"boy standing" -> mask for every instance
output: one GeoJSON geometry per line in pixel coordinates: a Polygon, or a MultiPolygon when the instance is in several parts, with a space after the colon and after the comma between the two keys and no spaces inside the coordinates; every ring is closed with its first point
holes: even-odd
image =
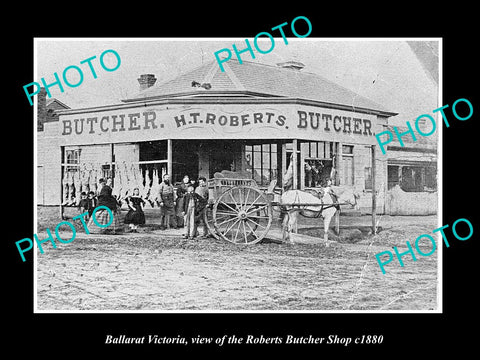
{"type": "Polygon", "coordinates": [[[88,211],[88,219],[91,218],[93,212],[96,207],[97,201],[95,197],[95,193],[93,191],[89,191],[88,193],[87,204],[86,210],[88,211]]]}
{"type": "Polygon", "coordinates": [[[206,223],[204,219],[207,204],[208,204],[209,193],[208,192],[208,188],[205,177],[199,177],[198,182],[199,180],[199,186],[195,189],[195,193],[196,193],[201,197],[201,201],[197,210],[197,216],[198,224],[203,223],[203,238],[207,238],[209,235],[209,231],[206,223]]]}
{"type": "Polygon", "coordinates": [[[79,210],[81,214],[87,211],[88,204],[87,195],[85,192],[81,192],[81,198],[78,205],[79,210]]]}

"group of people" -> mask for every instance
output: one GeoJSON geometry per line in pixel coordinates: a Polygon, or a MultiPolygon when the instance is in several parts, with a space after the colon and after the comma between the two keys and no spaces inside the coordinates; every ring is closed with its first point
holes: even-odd
{"type": "MultiPolygon", "coordinates": [[[[176,192],[170,181],[169,175],[165,174],[159,188],[160,222],[160,227],[163,231],[168,228],[185,228],[184,238],[193,239],[199,235],[198,230],[199,225],[203,224],[203,238],[210,236],[208,228],[204,218],[209,196],[207,183],[205,177],[199,177],[198,186],[185,174],[181,184],[177,187],[176,192]]],[[[82,192],[79,204],[80,213],[89,212],[87,217],[89,230],[95,233],[92,217],[93,210],[99,206],[106,206],[113,214],[114,218],[109,228],[112,233],[116,233],[120,228],[118,219],[119,215],[118,210],[121,204],[117,198],[112,195],[112,178],[99,180],[100,188],[97,197],[92,190],[87,194],[82,192]]],[[[145,215],[143,209],[145,202],[140,195],[139,188],[134,188],[131,195],[125,199],[129,210],[124,219],[124,223],[129,225],[131,232],[136,232],[139,225],[145,224],[145,215]]],[[[95,215],[96,220],[101,226],[110,223],[109,211],[100,208],[95,215]]]]}
{"type": "Polygon", "coordinates": [[[87,194],[84,192],[81,193],[81,199],[78,206],[81,214],[87,212],[89,214],[85,217],[88,221],[87,227],[91,233],[100,233],[103,229],[95,225],[92,215],[95,208],[101,206],[107,207],[114,215],[111,220],[109,213],[106,209],[102,208],[96,211],[95,216],[96,222],[101,225],[105,225],[110,223],[109,228],[112,233],[116,233],[120,228],[118,218],[118,212],[117,210],[120,204],[116,197],[112,195],[112,178],[105,179],[101,178],[99,181],[100,189],[97,196],[92,190],[87,194]]]}
{"type": "Polygon", "coordinates": [[[199,177],[198,182],[198,186],[195,187],[194,181],[191,181],[188,175],[185,175],[181,184],[177,187],[176,194],[173,186],[170,182],[169,175],[165,174],[159,189],[161,229],[174,228],[185,228],[184,238],[192,239],[198,236],[198,225],[203,224],[203,238],[209,237],[209,232],[204,218],[209,196],[207,183],[205,177],[199,177]]]}
{"type": "Polygon", "coordinates": [[[321,160],[306,160],[304,164],[305,174],[305,187],[311,187],[324,186],[326,182],[329,177],[330,171],[325,171],[329,169],[325,163],[321,160]]]}

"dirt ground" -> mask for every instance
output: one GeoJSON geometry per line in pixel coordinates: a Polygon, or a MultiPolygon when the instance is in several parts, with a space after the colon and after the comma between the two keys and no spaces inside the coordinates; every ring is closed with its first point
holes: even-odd
{"type": "MultiPolygon", "coordinates": [[[[181,237],[182,230],[160,230],[155,222],[157,214],[153,211],[147,214],[147,225],[138,232],[109,235],[85,234],[80,223],[76,224],[78,230],[76,239],[68,244],[57,243],[57,249],[52,249],[50,243],[44,243],[45,254],[37,253],[37,307],[38,311],[61,310],[146,310],[153,311],[176,310],[378,310],[437,310],[437,251],[429,257],[418,256],[414,263],[410,255],[404,257],[405,267],[401,267],[396,259],[386,266],[386,275],[382,274],[375,257],[376,253],[397,247],[402,252],[407,250],[405,240],[413,242],[420,234],[430,234],[437,226],[437,216],[378,216],[380,231],[374,237],[363,230],[372,222],[369,216],[341,216],[341,236],[328,247],[324,246],[320,220],[300,218],[299,233],[317,237],[319,242],[295,245],[268,241],[249,246],[237,245],[211,238],[185,242],[181,237]],[[357,234],[353,236],[342,237],[342,233],[357,234]]],[[[45,227],[53,230],[60,220],[58,208],[38,207],[38,234],[40,239],[46,238],[45,227]]],[[[432,246],[422,242],[423,252],[428,253],[432,246]]],[[[60,232],[63,238],[69,239],[72,234],[60,232]]],[[[71,211],[70,217],[77,214],[71,211]]]]}

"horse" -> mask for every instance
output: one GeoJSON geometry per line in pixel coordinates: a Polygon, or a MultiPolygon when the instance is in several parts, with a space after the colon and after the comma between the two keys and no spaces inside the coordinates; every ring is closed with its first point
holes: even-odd
{"type": "Polygon", "coordinates": [[[283,221],[283,239],[293,243],[291,239],[291,232],[297,228],[298,213],[306,217],[313,218],[323,217],[324,221],[324,234],[325,246],[329,247],[328,236],[328,230],[332,219],[339,209],[338,203],[344,203],[349,204],[354,208],[358,210],[357,200],[359,199],[359,194],[349,187],[332,186],[329,188],[333,191],[337,198],[336,200],[329,191],[323,191],[323,196],[315,190],[309,190],[305,191],[299,190],[288,190],[283,193],[281,197],[281,204],[289,204],[281,206],[288,212],[283,221]],[[296,203],[301,204],[309,204],[307,205],[295,205],[296,203]]]}

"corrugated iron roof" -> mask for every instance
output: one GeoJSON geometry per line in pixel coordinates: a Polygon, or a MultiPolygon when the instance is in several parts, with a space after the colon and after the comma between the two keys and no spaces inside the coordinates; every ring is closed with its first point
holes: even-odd
{"type": "Polygon", "coordinates": [[[123,100],[124,102],[141,101],[166,97],[177,97],[181,96],[194,97],[200,95],[214,94],[218,95],[232,93],[238,95],[262,97],[285,97],[331,104],[337,104],[357,109],[366,109],[381,112],[388,116],[397,115],[379,104],[316,74],[307,72],[303,70],[295,70],[269,65],[245,61],[241,64],[234,58],[223,64],[225,72],[221,71],[216,61],[212,61],[166,82],[157,84],[140,92],[131,98],[123,100]],[[211,87],[208,91],[202,87],[192,87],[192,81],[200,84],[209,83],[211,87]]]}

